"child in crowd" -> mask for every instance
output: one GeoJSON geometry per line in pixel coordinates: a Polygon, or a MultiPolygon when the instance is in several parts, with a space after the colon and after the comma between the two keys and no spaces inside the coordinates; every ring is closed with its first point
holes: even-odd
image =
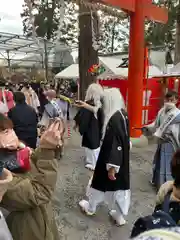
{"type": "Polygon", "coordinates": [[[177,150],[172,159],[171,164],[171,172],[173,179],[173,181],[168,181],[161,186],[157,195],[156,206],[157,210],[162,205],[164,201],[167,194],[170,194],[170,207],[171,211],[170,214],[171,216],[177,224],[179,224],[180,218],[179,212],[180,210],[180,149],[178,150],[177,150]]]}
{"type": "Polygon", "coordinates": [[[174,155],[171,162],[171,174],[172,172],[173,181],[168,181],[162,185],[157,195],[157,204],[161,204],[163,202],[164,198],[169,191],[172,191],[171,198],[172,200],[180,202],[180,148],[174,155]]]}
{"type": "Polygon", "coordinates": [[[11,120],[7,117],[4,114],[0,113],[0,149],[6,149],[13,150],[25,148],[26,146],[23,142],[19,140],[16,134],[13,129],[13,124],[11,120]]]}

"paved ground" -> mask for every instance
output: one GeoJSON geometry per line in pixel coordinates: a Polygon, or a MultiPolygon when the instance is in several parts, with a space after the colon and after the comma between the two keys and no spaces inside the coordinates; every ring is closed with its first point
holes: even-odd
{"type": "Polygon", "coordinates": [[[66,148],[64,158],[60,161],[58,182],[57,185],[57,190],[55,195],[54,204],[55,212],[61,239],[66,240],[126,240],[128,237],[133,223],[138,217],[142,215],[144,216],[152,212],[155,199],[155,193],[149,183],[151,172],[151,164],[154,151],[154,146],[142,149],[133,149],[131,155],[131,178],[132,198],[132,202],[127,225],[121,228],[116,227],[109,219],[107,210],[105,206],[99,208],[96,216],[90,218],[82,214],[78,206],[78,202],[82,199],[85,193],[85,189],[91,174],[89,171],[84,168],[83,155],[83,149],[80,148],[80,139],[78,135],[74,133],[66,148]]]}

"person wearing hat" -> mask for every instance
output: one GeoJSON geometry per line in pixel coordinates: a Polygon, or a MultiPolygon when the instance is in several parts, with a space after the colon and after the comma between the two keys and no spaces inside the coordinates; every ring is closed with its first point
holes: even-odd
{"type": "Polygon", "coordinates": [[[46,127],[50,124],[49,123],[50,119],[53,119],[57,117],[62,117],[62,112],[60,107],[58,103],[57,104],[56,94],[55,90],[51,90],[53,89],[46,91],[46,93],[45,94],[48,101],[49,102],[45,105],[44,109],[44,112],[41,120],[39,124],[40,125],[46,127]]]}

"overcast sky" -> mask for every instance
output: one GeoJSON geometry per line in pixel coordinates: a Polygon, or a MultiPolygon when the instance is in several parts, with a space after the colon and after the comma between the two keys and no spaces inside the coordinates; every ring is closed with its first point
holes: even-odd
{"type": "Polygon", "coordinates": [[[20,16],[20,14],[22,11],[22,5],[24,2],[24,0],[0,0],[0,19],[1,17],[0,26],[0,32],[5,32],[21,34],[22,32],[22,20],[20,16]]]}

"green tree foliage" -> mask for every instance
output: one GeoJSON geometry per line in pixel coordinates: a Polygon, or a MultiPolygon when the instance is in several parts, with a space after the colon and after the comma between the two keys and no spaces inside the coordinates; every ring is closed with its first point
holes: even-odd
{"type": "Polygon", "coordinates": [[[176,31],[176,27],[175,27],[177,16],[177,6],[179,1],[177,0],[161,0],[153,2],[155,3],[159,6],[165,7],[168,9],[169,13],[169,19],[167,24],[161,24],[153,22],[147,22],[146,25],[146,40],[154,46],[162,46],[166,45],[170,47],[174,47],[175,43],[176,31]]]}
{"type": "MultiPolygon", "coordinates": [[[[61,2],[60,0],[32,0],[33,12],[33,14],[35,18],[36,33],[38,37],[46,38],[48,40],[52,40],[56,35],[58,30],[60,18],[63,17],[60,12],[61,2]]],[[[65,1],[65,10],[64,17],[63,26],[60,30],[62,34],[60,34],[60,41],[70,45],[77,42],[77,10],[74,3],[69,2],[65,1]]],[[[29,10],[27,5],[25,1],[23,7],[23,11],[21,15],[23,22],[24,33],[28,36],[32,36],[32,25],[30,19],[29,10]]]]}
{"type": "Polygon", "coordinates": [[[101,21],[100,28],[100,51],[104,53],[112,53],[118,51],[123,48],[123,46],[127,44],[129,39],[128,26],[128,19],[122,20],[118,19],[118,17],[110,16],[104,15],[106,14],[101,14],[100,17],[100,23],[101,21]]]}
{"type": "MultiPolygon", "coordinates": [[[[40,37],[45,38],[48,40],[56,38],[56,34],[58,29],[59,22],[61,17],[60,12],[61,0],[32,0],[33,10],[33,14],[35,17],[36,34],[40,37]]],[[[128,25],[128,20],[120,20],[116,17],[110,16],[101,12],[99,17],[100,21],[100,39],[99,37],[100,50],[98,51],[105,53],[109,53],[117,51],[121,49],[124,44],[128,45],[128,35],[126,29],[128,25]]],[[[78,44],[78,37],[79,33],[78,26],[78,6],[70,1],[65,1],[65,11],[63,25],[60,31],[60,41],[70,46],[78,44]]],[[[30,20],[29,12],[26,2],[23,6],[23,11],[21,15],[23,21],[24,33],[28,36],[32,36],[32,26],[30,20]]]]}
{"type": "MultiPolygon", "coordinates": [[[[128,49],[128,44],[129,38],[128,33],[129,27],[129,23],[128,19],[121,20],[116,17],[108,15],[99,11],[100,26],[100,36],[99,41],[100,47],[99,51],[105,53],[110,53],[122,50],[123,49],[128,49]]],[[[169,19],[168,24],[161,24],[150,21],[146,21],[146,41],[152,44],[152,46],[160,46],[167,45],[173,48],[175,44],[176,32],[176,25],[178,10],[177,11],[179,0],[154,0],[154,3],[160,6],[166,7],[169,12],[169,19]]],[[[58,29],[59,23],[61,17],[60,10],[61,0],[31,0],[33,5],[34,10],[33,13],[35,17],[36,32],[38,37],[45,37],[49,40],[50,39],[56,38],[56,34],[58,29]]],[[[78,30],[78,8],[76,4],[70,1],[65,0],[65,11],[63,25],[61,29],[60,41],[72,46],[78,43],[79,28],[78,30]]],[[[24,32],[29,37],[32,33],[32,26],[30,22],[29,11],[25,2],[23,6],[23,11],[21,15],[23,20],[24,32]]]]}

